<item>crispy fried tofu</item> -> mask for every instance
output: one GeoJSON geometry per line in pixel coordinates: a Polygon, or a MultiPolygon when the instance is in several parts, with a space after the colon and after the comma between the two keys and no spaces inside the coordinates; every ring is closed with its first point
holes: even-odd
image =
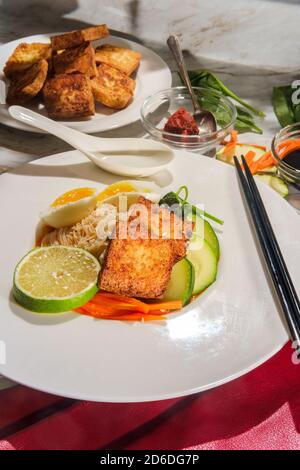
{"type": "MultiPolygon", "coordinates": [[[[147,209],[147,217],[150,218],[150,223],[148,223],[149,232],[149,236],[153,237],[166,239],[172,241],[176,262],[183,258],[186,254],[186,244],[192,233],[189,229],[193,228],[186,225],[184,225],[182,219],[177,216],[174,212],[172,212],[166,207],[155,204],[141,196],[138,200],[138,204],[144,205],[147,209]]],[[[144,217],[139,214],[139,218],[144,217]]],[[[141,223],[147,224],[147,221],[141,223]]]]}
{"type": "Polygon", "coordinates": [[[90,42],[84,42],[79,46],[64,50],[62,53],[53,56],[53,62],[54,70],[55,74],[74,73],[80,73],[88,75],[90,77],[94,77],[97,73],[97,69],[95,59],[95,52],[90,42]]]}
{"type": "Polygon", "coordinates": [[[106,23],[102,25],[94,26],[87,28],[73,31],[51,37],[51,43],[53,51],[57,51],[66,49],[77,46],[86,41],[91,41],[96,40],[107,37],[109,33],[106,23]]]}
{"type": "Polygon", "coordinates": [[[122,240],[116,239],[111,241],[106,258],[104,268],[101,275],[100,286],[101,289],[129,297],[152,298],[154,299],[162,296],[166,288],[169,281],[171,272],[174,262],[174,256],[172,244],[165,240],[122,240]]]}
{"type": "Polygon", "coordinates": [[[137,203],[145,207],[146,211],[140,211],[140,207],[133,208],[136,213],[130,212],[127,228],[127,233],[124,239],[118,222],[116,228],[116,237],[110,241],[100,279],[100,289],[131,297],[154,299],[162,296],[167,287],[174,264],[186,255],[186,239],[183,233],[180,240],[174,239],[175,231],[170,229],[170,238],[164,238],[162,221],[166,218],[177,225],[176,215],[141,197],[137,203]],[[138,222],[139,226],[135,225],[137,231],[134,236],[130,228],[133,222],[138,222]],[[158,214],[158,219],[152,227],[152,218],[153,214],[158,214]],[[154,229],[154,238],[151,238],[151,227],[154,229]]]}
{"type": "Polygon", "coordinates": [[[50,116],[57,119],[66,119],[83,117],[93,115],[95,112],[95,106],[89,78],[85,75],[81,74],[61,74],[47,80],[43,89],[43,94],[45,106],[50,116]]]}
{"type": "Polygon", "coordinates": [[[38,43],[20,43],[17,47],[7,61],[4,68],[4,73],[8,78],[12,78],[30,67],[35,63],[42,59],[50,60],[52,51],[50,44],[38,43]]]}
{"type": "Polygon", "coordinates": [[[45,82],[47,76],[48,66],[48,62],[43,59],[37,62],[30,67],[26,70],[19,76],[12,80],[9,86],[6,100],[8,104],[22,104],[27,102],[34,98],[41,90],[45,82]]]}
{"type": "Polygon", "coordinates": [[[135,81],[118,70],[105,64],[101,64],[98,68],[98,76],[94,77],[91,81],[92,90],[96,101],[98,101],[108,107],[115,109],[122,109],[126,107],[133,96],[135,85],[135,81]]]}
{"type": "Polygon", "coordinates": [[[96,48],[96,60],[97,64],[102,63],[108,65],[117,69],[129,76],[138,68],[141,58],[141,54],[135,51],[125,48],[119,47],[112,45],[106,44],[96,48]]]}

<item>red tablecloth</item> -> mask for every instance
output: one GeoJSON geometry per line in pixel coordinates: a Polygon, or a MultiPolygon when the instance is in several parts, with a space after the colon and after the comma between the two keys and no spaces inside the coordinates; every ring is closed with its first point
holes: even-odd
{"type": "Polygon", "coordinates": [[[158,402],[133,404],[110,404],[79,401],[53,396],[20,386],[0,392],[0,450],[25,449],[272,449],[300,449],[300,366],[293,365],[291,361],[292,348],[289,344],[265,364],[243,377],[223,386],[198,395],[158,402]]]}

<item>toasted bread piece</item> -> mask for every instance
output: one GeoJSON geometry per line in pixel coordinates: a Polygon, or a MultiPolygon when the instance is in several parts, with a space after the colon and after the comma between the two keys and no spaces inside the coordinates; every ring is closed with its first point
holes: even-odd
{"type": "Polygon", "coordinates": [[[45,82],[47,76],[48,66],[48,62],[43,59],[34,64],[18,77],[11,81],[9,86],[6,100],[8,104],[22,104],[27,102],[34,98],[41,90],[45,82]]]}
{"type": "Polygon", "coordinates": [[[54,118],[59,119],[78,118],[93,115],[95,112],[95,106],[89,78],[85,75],[81,74],[61,74],[47,80],[43,89],[44,103],[49,115],[54,118]]]}
{"type": "Polygon", "coordinates": [[[73,31],[51,37],[51,43],[53,51],[56,51],[66,49],[77,46],[86,41],[91,41],[96,40],[107,37],[109,34],[109,32],[106,24],[101,24],[103,25],[94,26],[87,28],[73,31]]]}
{"type": "Polygon", "coordinates": [[[141,58],[141,54],[135,51],[125,48],[119,47],[112,45],[106,44],[96,48],[96,60],[97,64],[103,63],[119,70],[129,76],[138,68],[141,58]]]}
{"type": "Polygon", "coordinates": [[[38,43],[20,43],[17,47],[7,61],[4,68],[4,73],[8,78],[12,78],[30,67],[35,63],[42,59],[50,60],[52,51],[50,44],[38,43]]]}
{"type": "Polygon", "coordinates": [[[100,280],[100,288],[107,291],[130,297],[150,298],[154,299],[162,296],[167,287],[174,264],[186,254],[186,238],[180,231],[181,239],[175,239],[175,230],[171,228],[170,233],[170,238],[165,239],[163,221],[166,217],[175,226],[178,218],[174,213],[170,213],[166,208],[162,208],[141,197],[137,204],[129,214],[128,223],[124,237],[119,221],[117,224],[115,238],[111,240],[105,258],[100,280]],[[131,232],[132,227],[136,227],[136,231],[131,232]],[[156,213],[159,217],[154,222],[156,213]],[[145,206],[145,211],[140,210],[145,206]]]}
{"type": "Polygon", "coordinates": [[[79,73],[86,74],[90,77],[94,77],[97,73],[97,69],[95,59],[95,52],[90,42],[84,42],[79,46],[65,50],[61,53],[53,56],[53,63],[55,74],[72,73],[79,73]]]}
{"type": "Polygon", "coordinates": [[[105,64],[101,64],[98,68],[98,75],[91,80],[92,89],[95,99],[109,108],[118,109],[122,109],[126,107],[133,96],[135,85],[135,81],[118,70],[105,64]]]}

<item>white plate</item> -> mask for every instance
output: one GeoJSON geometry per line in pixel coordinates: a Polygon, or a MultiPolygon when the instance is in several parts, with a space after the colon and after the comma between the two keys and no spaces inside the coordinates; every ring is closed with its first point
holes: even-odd
{"type": "MultiPolygon", "coordinates": [[[[100,44],[108,43],[135,50],[141,53],[142,59],[136,75],[136,88],[133,100],[126,109],[116,111],[97,104],[96,109],[96,114],[89,118],[85,118],[78,120],[63,121],[64,124],[83,132],[92,133],[114,129],[134,122],[140,119],[140,110],[143,103],[146,98],[162,89],[169,88],[172,82],[171,72],[166,64],[158,55],[147,48],[135,42],[113,36],[111,36],[102,40],[93,42],[95,47],[100,44]]],[[[6,61],[15,48],[22,42],[44,42],[48,43],[50,36],[55,33],[48,33],[50,34],[36,35],[27,37],[16,40],[0,46],[0,79],[4,81],[4,76],[2,72],[6,61]]],[[[28,131],[41,133],[43,132],[12,119],[7,110],[7,106],[0,106],[0,117],[1,123],[11,127],[28,131]]],[[[43,105],[29,105],[32,109],[42,114],[47,115],[43,105]]]]}
{"type": "MultiPolygon", "coordinates": [[[[279,350],[288,338],[270,290],[247,219],[233,168],[206,157],[178,151],[174,160],[156,181],[162,194],[181,185],[188,185],[191,202],[205,204],[206,210],[224,219],[225,223],[219,234],[221,246],[221,257],[217,281],[202,295],[178,315],[165,323],[147,324],[97,320],[76,314],[42,315],[30,313],[15,304],[10,296],[14,268],[18,260],[32,247],[38,215],[58,194],[77,186],[91,184],[102,186],[113,182],[118,179],[101,171],[75,151],[38,160],[1,177],[0,194],[1,227],[0,236],[0,338],[6,345],[6,364],[0,365],[0,373],[28,386],[59,395],[97,401],[124,402],[165,399],[205,390],[229,381],[258,366],[279,350]]],[[[283,199],[267,186],[260,184],[260,189],[292,277],[299,288],[300,274],[300,251],[296,234],[300,232],[300,219],[296,213],[283,199]]]]}

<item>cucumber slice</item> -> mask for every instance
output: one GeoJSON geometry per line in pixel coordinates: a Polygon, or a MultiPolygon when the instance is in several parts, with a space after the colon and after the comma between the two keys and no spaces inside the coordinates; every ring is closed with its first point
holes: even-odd
{"type": "Polygon", "coordinates": [[[216,158],[226,163],[228,163],[234,165],[234,156],[235,156],[240,160],[242,155],[245,155],[247,152],[252,151],[256,153],[256,157],[255,155],[254,160],[255,161],[261,158],[265,153],[265,151],[254,146],[243,144],[241,145],[236,145],[229,153],[225,155],[224,152],[224,148],[223,148],[217,152],[216,158]]]}
{"type": "Polygon", "coordinates": [[[191,242],[198,239],[202,240],[204,235],[204,238],[209,244],[213,250],[216,256],[217,260],[219,259],[220,255],[220,249],[219,242],[217,236],[210,223],[207,221],[196,215],[195,217],[194,215],[194,221],[196,222],[196,226],[194,234],[193,234],[191,242]]]}
{"type": "Polygon", "coordinates": [[[163,298],[163,301],[181,300],[183,306],[187,304],[190,300],[192,296],[193,292],[195,277],[195,273],[194,268],[191,262],[184,257],[183,259],[175,264],[172,270],[171,277],[163,298]]]}
{"type": "Polygon", "coordinates": [[[193,264],[195,271],[195,280],[193,292],[193,295],[199,294],[215,281],[217,273],[217,258],[213,250],[207,241],[203,240],[199,240],[195,239],[194,241],[191,241],[187,254],[187,259],[193,264]]]}
{"type": "Polygon", "coordinates": [[[270,174],[271,175],[256,175],[255,177],[267,184],[273,189],[279,193],[282,197],[287,197],[289,193],[289,190],[287,184],[280,178],[276,176],[274,176],[270,174]]]}

